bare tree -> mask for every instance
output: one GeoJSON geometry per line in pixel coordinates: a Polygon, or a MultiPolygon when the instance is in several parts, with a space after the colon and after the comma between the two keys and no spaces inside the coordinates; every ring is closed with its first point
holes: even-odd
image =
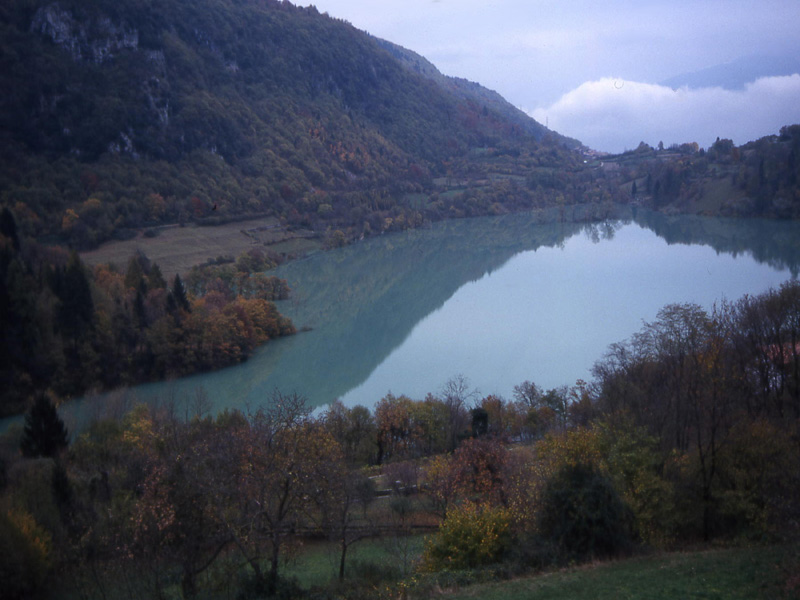
{"type": "Polygon", "coordinates": [[[442,389],[441,399],[447,410],[446,434],[447,450],[452,452],[457,447],[460,440],[468,431],[470,422],[469,403],[477,398],[478,394],[476,390],[470,390],[468,379],[462,375],[457,375],[446,382],[442,389]]]}

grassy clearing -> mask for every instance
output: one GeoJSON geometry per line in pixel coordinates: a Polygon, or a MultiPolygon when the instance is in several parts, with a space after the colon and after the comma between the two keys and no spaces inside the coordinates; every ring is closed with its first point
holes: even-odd
{"type": "Polygon", "coordinates": [[[488,600],[634,600],[716,599],[721,600],[792,599],[800,598],[800,587],[793,588],[787,581],[800,565],[800,546],[774,546],[669,554],[580,567],[533,577],[498,583],[475,585],[445,596],[451,600],[463,600],[477,598],[488,600]]]}
{"type": "Polygon", "coordinates": [[[277,219],[271,217],[212,226],[167,227],[158,229],[156,237],[146,237],[140,232],[136,239],[108,242],[95,249],[81,254],[82,261],[90,265],[112,263],[123,269],[137,250],[141,250],[152,260],[158,263],[165,277],[172,278],[176,273],[185,274],[193,267],[220,256],[236,257],[242,253],[255,247],[268,248],[275,251],[296,254],[319,248],[319,243],[314,240],[303,239],[308,236],[288,232],[281,227],[277,219]]]}
{"type": "MultiPolygon", "coordinates": [[[[360,577],[365,570],[380,569],[386,570],[387,566],[398,575],[408,574],[421,555],[424,545],[425,535],[413,535],[402,538],[370,539],[353,544],[348,550],[345,574],[346,578],[360,577]]],[[[284,576],[296,579],[302,588],[307,589],[326,586],[338,578],[339,558],[339,545],[331,542],[317,542],[309,544],[300,550],[289,562],[283,572],[284,576]]]]}

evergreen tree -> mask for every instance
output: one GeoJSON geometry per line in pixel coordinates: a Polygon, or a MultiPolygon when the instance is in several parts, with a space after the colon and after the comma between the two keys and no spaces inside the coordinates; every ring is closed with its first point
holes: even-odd
{"type": "Polygon", "coordinates": [[[46,395],[39,393],[36,397],[30,411],[26,414],[24,427],[20,445],[20,450],[24,456],[33,458],[38,457],[54,457],[62,450],[68,446],[68,434],[67,429],[55,408],[46,395]]]}
{"type": "Polygon", "coordinates": [[[20,244],[18,236],[16,223],[12,213],[6,206],[0,212],[0,234],[8,238],[11,242],[12,247],[15,252],[20,251],[20,244]]]}
{"type": "Polygon", "coordinates": [[[124,280],[125,286],[130,289],[139,289],[140,285],[144,278],[145,274],[138,256],[133,256],[129,261],[124,280]]]}
{"type": "Polygon", "coordinates": [[[81,337],[92,324],[94,312],[94,306],[89,281],[81,261],[76,252],[73,251],[68,262],[63,278],[62,288],[58,294],[61,301],[59,316],[61,330],[68,339],[76,340],[81,337]]]}
{"type": "Polygon", "coordinates": [[[147,326],[147,320],[144,296],[141,290],[137,290],[134,302],[134,316],[137,326],[140,330],[144,330],[147,326]]]}
{"type": "Polygon", "coordinates": [[[160,268],[157,263],[153,263],[148,274],[147,279],[147,287],[150,289],[164,289],[167,285],[160,268]]]}
{"type": "Polygon", "coordinates": [[[178,273],[176,274],[173,283],[172,293],[176,302],[178,307],[188,312],[191,312],[191,308],[188,299],[185,287],[178,273]]]}
{"type": "Polygon", "coordinates": [[[630,548],[635,536],[634,532],[633,513],[620,497],[609,479],[591,463],[566,464],[546,482],[542,497],[538,528],[543,540],[551,543],[557,552],[567,559],[604,557],[616,555],[630,548]]]}

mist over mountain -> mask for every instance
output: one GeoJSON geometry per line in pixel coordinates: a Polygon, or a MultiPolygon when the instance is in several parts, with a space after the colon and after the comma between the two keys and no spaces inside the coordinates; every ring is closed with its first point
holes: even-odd
{"type": "Polygon", "coordinates": [[[730,62],[675,76],[660,82],[659,84],[676,89],[683,87],[696,88],[720,87],[729,90],[744,90],[746,85],[761,78],[770,77],[789,76],[800,72],[800,60],[790,56],[749,55],[741,57],[730,62]]]}

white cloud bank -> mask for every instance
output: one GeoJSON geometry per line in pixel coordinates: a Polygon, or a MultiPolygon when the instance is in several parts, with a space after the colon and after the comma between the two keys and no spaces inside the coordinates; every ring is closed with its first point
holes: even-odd
{"type": "Polygon", "coordinates": [[[695,142],[706,149],[718,137],[731,139],[738,145],[778,132],[781,126],[800,122],[800,74],[790,76],[761,78],[747,85],[744,90],[730,90],[719,88],[681,89],[675,90],[663,86],[609,78],[586,82],[563,96],[549,107],[528,111],[531,116],[551,129],[579,140],[589,147],[602,151],[617,152],[636,148],[641,140],[654,146],[662,140],[666,147],[674,143],[695,142]]]}

